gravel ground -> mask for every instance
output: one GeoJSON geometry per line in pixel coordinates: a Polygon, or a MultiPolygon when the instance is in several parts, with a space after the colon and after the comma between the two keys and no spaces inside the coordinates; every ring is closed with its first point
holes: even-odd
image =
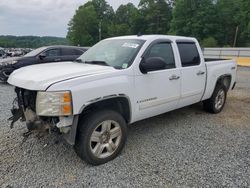
{"type": "Polygon", "coordinates": [[[23,124],[19,123],[10,131],[7,119],[10,115],[9,111],[14,94],[13,87],[6,85],[0,85],[0,187],[223,187],[250,187],[250,81],[250,68],[238,68],[238,84],[235,90],[229,94],[226,106],[222,113],[214,115],[203,112],[201,104],[195,105],[168,113],[136,123],[130,126],[127,144],[119,157],[109,163],[95,167],[88,165],[79,159],[71,146],[67,145],[61,137],[55,134],[39,137],[32,135],[25,141],[21,135],[27,131],[23,124]]]}

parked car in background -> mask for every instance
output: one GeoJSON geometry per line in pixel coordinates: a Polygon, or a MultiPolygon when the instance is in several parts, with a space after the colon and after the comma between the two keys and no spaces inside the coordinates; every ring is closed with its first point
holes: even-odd
{"type": "Polygon", "coordinates": [[[0,47],[0,59],[3,58],[4,58],[5,54],[5,53],[4,49],[0,47]]]}
{"type": "Polygon", "coordinates": [[[15,70],[26,66],[45,63],[56,62],[73,61],[76,59],[85,52],[88,48],[84,47],[64,46],[50,46],[46,47],[42,47],[32,51],[21,57],[9,58],[0,61],[0,81],[5,82],[6,82],[10,74],[15,70]]]}

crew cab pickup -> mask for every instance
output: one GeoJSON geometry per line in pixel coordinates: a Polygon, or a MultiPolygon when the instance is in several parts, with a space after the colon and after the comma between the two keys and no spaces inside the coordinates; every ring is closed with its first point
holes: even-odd
{"type": "Polygon", "coordinates": [[[235,60],[209,59],[204,59],[199,43],[195,38],[159,35],[145,35],[141,36],[126,36],[106,39],[96,44],[74,62],[68,62],[34,65],[17,70],[9,76],[8,83],[15,86],[15,90],[17,94],[12,112],[12,124],[19,119],[26,121],[27,127],[30,131],[34,130],[55,129],[60,131],[68,142],[73,145],[77,154],[88,163],[95,165],[103,164],[115,158],[121,151],[126,141],[128,124],[186,106],[203,101],[205,110],[212,113],[218,113],[223,109],[228,91],[234,88],[235,84],[237,66],[235,60]]]}

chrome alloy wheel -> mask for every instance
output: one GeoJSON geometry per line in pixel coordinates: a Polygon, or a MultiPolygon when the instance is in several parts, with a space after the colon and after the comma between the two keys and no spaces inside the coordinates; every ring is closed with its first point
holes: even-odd
{"type": "Polygon", "coordinates": [[[100,158],[106,158],[112,155],[116,150],[119,146],[121,142],[122,134],[121,128],[119,124],[115,121],[111,120],[105,120],[97,126],[95,130],[93,132],[90,138],[90,148],[91,152],[95,157],[100,158]]]}
{"type": "Polygon", "coordinates": [[[221,91],[220,89],[215,99],[215,107],[218,111],[219,110],[223,107],[225,100],[225,94],[224,90],[221,89],[221,91]]]}

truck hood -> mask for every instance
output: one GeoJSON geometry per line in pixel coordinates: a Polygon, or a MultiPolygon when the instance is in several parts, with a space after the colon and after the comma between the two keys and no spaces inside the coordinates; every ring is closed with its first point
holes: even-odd
{"type": "Polygon", "coordinates": [[[105,73],[114,71],[115,69],[112,67],[97,65],[93,65],[81,63],[65,62],[59,63],[53,63],[37,65],[34,65],[22,68],[15,71],[11,74],[8,80],[8,83],[15,86],[31,90],[46,90],[50,86],[55,83],[79,77],[90,76],[92,75],[105,73]]]}

